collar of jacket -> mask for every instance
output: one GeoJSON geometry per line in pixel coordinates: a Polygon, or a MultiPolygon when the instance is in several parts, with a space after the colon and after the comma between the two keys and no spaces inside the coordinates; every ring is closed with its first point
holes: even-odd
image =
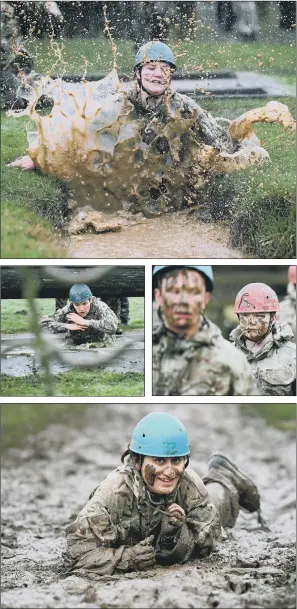
{"type": "Polygon", "coordinates": [[[193,337],[187,340],[183,337],[168,330],[164,324],[165,323],[160,324],[153,329],[153,342],[158,343],[161,341],[162,337],[165,337],[167,345],[165,346],[170,346],[174,350],[181,351],[185,351],[194,347],[210,346],[215,344],[218,338],[221,337],[221,332],[217,325],[210,321],[208,318],[204,317],[204,320],[200,329],[193,337]]]}
{"type": "MultiPolygon", "coordinates": [[[[141,92],[137,90],[134,81],[126,90],[128,99],[135,107],[138,112],[143,115],[148,114],[152,114],[157,115],[163,113],[165,107],[168,114],[168,108],[166,104],[161,101],[155,108],[151,107],[144,103],[141,97],[141,92]]],[[[162,95],[162,99],[165,95],[170,100],[175,98],[176,92],[169,86],[162,95]]]]}
{"type": "Polygon", "coordinates": [[[289,325],[285,323],[274,323],[270,341],[264,344],[263,348],[254,353],[247,348],[245,338],[239,325],[230,333],[230,341],[232,342],[243,351],[245,352],[249,361],[254,360],[265,358],[270,351],[275,348],[275,349],[279,348],[288,342],[293,338],[293,333],[289,325]]]}

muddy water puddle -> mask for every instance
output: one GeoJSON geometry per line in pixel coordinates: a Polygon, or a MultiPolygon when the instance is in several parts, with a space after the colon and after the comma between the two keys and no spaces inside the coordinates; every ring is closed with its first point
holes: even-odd
{"type": "Polygon", "coordinates": [[[238,405],[181,405],[175,404],[133,405],[108,403],[94,406],[86,411],[83,428],[76,429],[70,425],[56,424],[29,438],[25,448],[8,450],[2,461],[2,601],[1,606],[8,609],[63,608],[167,608],[216,607],[236,609],[274,608],[293,609],[296,599],[294,580],[295,566],[295,459],[296,441],[293,433],[268,427],[262,419],[242,414],[238,405]],[[236,525],[218,545],[209,557],[170,567],[159,567],[148,572],[120,574],[87,580],[76,576],[61,578],[63,561],[62,554],[65,548],[64,529],[84,505],[90,493],[110,471],[119,465],[120,456],[130,439],[131,429],[140,418],[152,411],[162,409],[181,419],[188,429],[192,449],[190,466],[201,476],[207,471],[207,458],[214,449],[224,451],[255,480],[261,494],[262,510],[270,530],[261,530],[254,515],[241,512],[236,525]]]}
{"type": "Polygon", "coordinates": [[[109,232],[101,234],[85,234],[71,237],[67,240],[63,239],[63,246],[67,248],[69,256],[76,258],[114,258],[118,257],[127,258],[147,258],[151,257],[172,258],[240,258],[244,255],[238,250],[228,247],[229,235],[229,229],[219,223],[215,224],[200,223],[183,213],[177,213],[151,219],[146,219],[141,223],[126,227],[118,232],[109,232]]]}

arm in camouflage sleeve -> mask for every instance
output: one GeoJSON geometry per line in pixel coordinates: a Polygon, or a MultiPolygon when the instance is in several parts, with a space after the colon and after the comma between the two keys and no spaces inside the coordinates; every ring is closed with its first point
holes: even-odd
{"type": "Polygon", "coordinates": [[[85,320],[88,327],[92,327],[98,331],[103,332],[109,334],[114,334],[118,327],[119,321],[117,317],[107,304],[101,301],[96,305],[96,318],[94,319],[85,320]]]}
{"type": "Polygon", "coordinates": [[[69,311],[68,309],[68,305],[62,309],[59,309],[56,313],[52,315],[42,316],[39,322],[40,327],[49,331],[53,333],[66,332],[67,328],[67,318],[66,316],[69,311]]]}
{"type": "Polygon", "coordinates": [[[237,364],[241,364],[239,374],[237,369],[233,375],[232,380],[233,392],[230,394],[236,396],[255,395],[259,395],[259,391],[257,391],[255,380],[252,371],[251,367],[249,363],[246,358],[245,354],[237,350],[237,364]],[[241,362],[238,360],[239,356],[241,356],[241,362]]]}
{"type": "Polygon", "coordinates": [[[98,575],[111,575],[116,572],[123,572],[135,570],[144,570],[155,565],[155,551],[149,538],[141,541],[133,546],[124,545],[126,531],[121,531],[121,527],[114,524],[107,508],[103,505],[98,496],[90,500],[74,523],[67,527],[66,531],[67,541],[67,551],[64,557],[68,571],[83,575],[89,572],[98,575]]]}
{"type": "Polygon", "coordinates": [[[191,500],[189,510],[186,514],[186,520],[179,530],[168,534],[165,527],[163,532],[161,526],[161,532],[156,544],[156,559],[158,563],[166,565],[176,563],[184,563],[193,556],[206,556],[211,552],[214,541],[220,537],[221,531],[221,527],[218,513],[215,507],[211,502],[204,486],[204,495],[191,500]]]}

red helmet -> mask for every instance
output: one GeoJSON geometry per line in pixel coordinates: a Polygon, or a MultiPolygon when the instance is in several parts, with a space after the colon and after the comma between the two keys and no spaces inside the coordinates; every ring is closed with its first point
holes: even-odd
{"type": "Polygon", "coordinates": [[[289,266],[288,271],[288,279],[289,283],[293,283],[296,284],[296,266],[292,265],[293,266],[289,266]]]}
{"type": "Polygon", "coordinates": [[[276,294],[272,288],[263,283],[250,283],[241,289],[237,295],[235,302],[234,312],[236,313],[278,312],[280,308],[279,302],[276,294]]]}

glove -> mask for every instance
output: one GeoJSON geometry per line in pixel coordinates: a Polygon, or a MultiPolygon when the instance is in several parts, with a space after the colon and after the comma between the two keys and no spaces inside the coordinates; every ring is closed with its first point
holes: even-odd
{"type": "Polygon", "coordinates": [[[167,514],[163,516],[161,526],[161,535],[169,536],[174,534],[182,527],[185,522],[186,518],[184,510],[177,504],[173,504],[167,509],[167,514]]]}
{"type": "Polygon", "coordinates": [[[129,548],[126,548],[123,555],[123,560],[128,562],[128,567],[134,570],[138,571],[142,571],[154,567],[156,563],[155,556],[155,550],[152,544],[155,536],[150,536],[137,544],[129,548]]]}

